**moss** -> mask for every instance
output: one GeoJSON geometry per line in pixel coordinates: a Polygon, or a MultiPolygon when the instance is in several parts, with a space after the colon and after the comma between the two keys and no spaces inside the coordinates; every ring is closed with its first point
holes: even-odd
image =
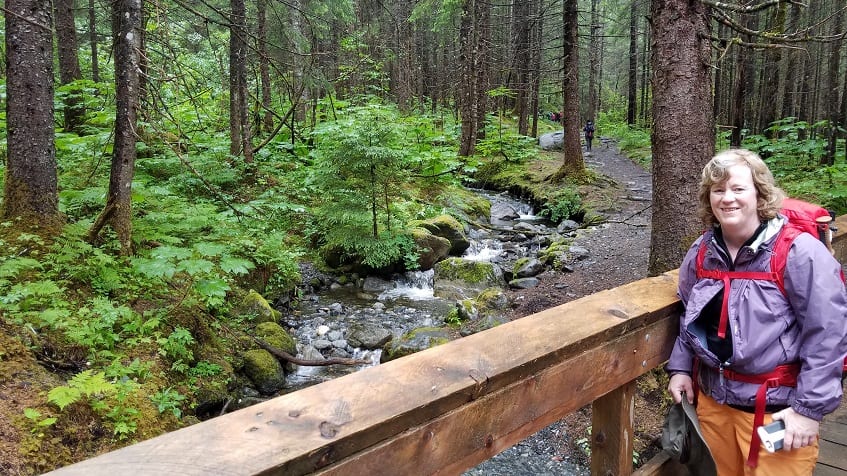
{"type": "Polygon", "coordinates": [[[236,311],[236,317],[244,317],[249,320],[253,320],[257,322],[277,322],[281,316],[280,312],[272,308],[266,299],[254,290],[250,290],[236,311]]]}
{"type": "Polygon", "coordinates": [[[423,350],[444,344],[450,341],[449,335],[447,330],[443,328],[433,327],[423,327],[409,331],[396,341],[391,341],[384,346],[381,361],[384,362],[402,357],[423,350]]]}
{"type": "Polygon", "coordinates": [[[253,383],[260,392],[264,394],[272,394],[284,385],[284,375],[281,364],[276,360],[274,356],[264,349],[254,349],[246,352],[243,355],[244,364],[243,369],[245,374],[253,383]]]}
{"type": "Polygon", "coordinates": [[[264,341],[270,345],[290,354],[296,354],[296,342],[279,324],[272,322],[264,322],[257,325],[255,331],[256,337],[264,341]]]}
{"type": "Polygon", "coordinates": [[[530,258],[528,258],[524,257],[517,260],[514,264],[512,268],[512,272],[515,274],[526,264],[530,261],[530,258]]]}
{"type": "Polygon", "coordinates": [[[450,258],[435,265],[439,278],[450,280],[457,280],[473,284],[482,282],[486,280],[496,280],[497,278],[492,264],[490,263],[464,260],[460,258],[450,258]]]}

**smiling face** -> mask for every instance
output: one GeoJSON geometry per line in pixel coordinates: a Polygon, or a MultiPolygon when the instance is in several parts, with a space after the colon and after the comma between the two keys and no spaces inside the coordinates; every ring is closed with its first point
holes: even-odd
{"type": "Polygon", "coordinates": [[[751,170],[746,164],[739,164],[728,167],[726,180],[712,185],[710,189],[710,204],[712,212],[720,224],[725,238],[734,241],[744,242],[754,234],[760,223],[757,207],[758,196],[751,170]]]}

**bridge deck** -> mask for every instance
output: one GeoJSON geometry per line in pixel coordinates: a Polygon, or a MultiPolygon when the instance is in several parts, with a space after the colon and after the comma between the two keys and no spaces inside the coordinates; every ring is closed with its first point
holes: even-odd
{"type": "MultiPolygon", "coordinates": [[[[825,418],[821,427],[820,452],[818,462],[814,474],[816,476],[847,476],[847,396],[844,396],[840,408],[825,418]]],[[[845,385],[845,393],[847,393],[847,385],[845,385]]]]}

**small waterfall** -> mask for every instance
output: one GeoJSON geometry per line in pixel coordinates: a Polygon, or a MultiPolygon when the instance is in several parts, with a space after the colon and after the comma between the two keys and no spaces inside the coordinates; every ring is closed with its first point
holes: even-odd
{"type": "Polygon", "coordinates": [[[394,288],[382,292],[378,297],[378,301],[391,300],[403,297],[413,301],[417,301],[435,299],[433,288],[433,282],[434,270],[426,271],[410,271],[405,273],[400,277],[394,280],[394,288]]]}

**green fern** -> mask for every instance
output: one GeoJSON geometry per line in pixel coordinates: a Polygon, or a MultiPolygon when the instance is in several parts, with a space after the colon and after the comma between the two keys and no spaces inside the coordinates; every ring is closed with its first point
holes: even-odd
{"type": "Polygon", "coordinates": [[[48,402],[56,405],[61,410],[74,403],[80,401],[82,396],[90,397],[100,395],[108,395],[114,393],[115,389],[114,385],[106,380],[103,372],[96,373],[92,370],[86,370],[77,374],[70,379],[67,386],[59,386],[52,389],[48,392],[48,402]]]}

